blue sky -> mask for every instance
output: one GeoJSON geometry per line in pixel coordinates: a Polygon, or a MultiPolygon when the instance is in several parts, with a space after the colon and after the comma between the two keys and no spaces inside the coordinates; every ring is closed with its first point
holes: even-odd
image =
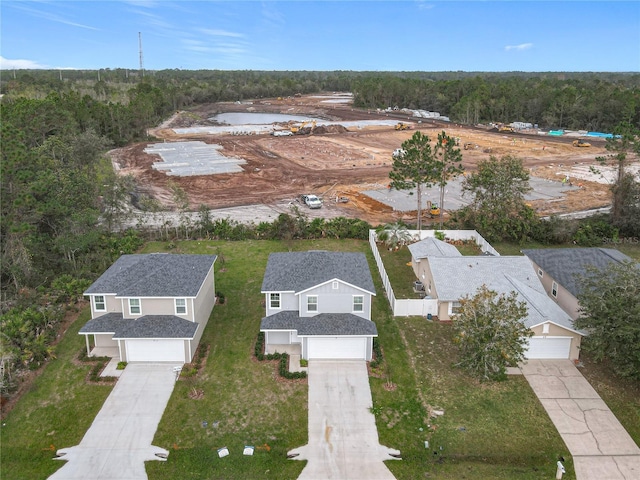
{"type": "Polygon", "coordinates": [[[176,68],[182,69],[444,71],[640,71],[640,1],[333,1],[188,1],[150,0],[128,1],[0,0],[0,68],[71,68],[78,69],[123,68],[137,69],[139,65],[138,31],[142,36],[144,67],[149,70],[176,68]]]}

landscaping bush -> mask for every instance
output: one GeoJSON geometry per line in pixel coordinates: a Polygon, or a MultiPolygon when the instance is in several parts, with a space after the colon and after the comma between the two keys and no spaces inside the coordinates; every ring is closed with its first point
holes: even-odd
{"type": "Polygon", "coordinates": [[[290,372],[288,369],[289,355],[286,353],[280,353],[264,354],[264,332],[259,332],[257,338],[255,345],[254,352],[256,359],[260,361],[266,360],[268,361],[275,360],[279,360],[278,372],[281,377],[288,379],[297,379],[306,378],[307,376],[306,372],[290,372]]]}
{"type": "Polygon", "coordinates": [[[370,361],[369,365],[370,365],[371,368],[376,368],[382,364],[383,360],[383,354],[377,337],[374,337],[373,341],[373,345],[374,359],[370,361]]]}

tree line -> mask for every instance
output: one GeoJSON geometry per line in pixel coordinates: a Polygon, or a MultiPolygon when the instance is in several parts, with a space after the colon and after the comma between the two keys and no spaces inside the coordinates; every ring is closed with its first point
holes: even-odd
{"type": "MultiPolygon", "coordinates": [[[[450,117],[452,121],[463,124],[526,122],[548,129],[566,129],[610,132],[623,121],[640,127],[640,75],[636,73],[518,72],[491,73],[485,72],[364,72],[342,71],[324,72],[184,70],[165,70],[141,73],[122,69],[94,71],[61,71],[43,70],[19,71],[5,76],[0,83],[0,90],[9,100],[20,97],[43,98],[52,92],[62,95],[77,94],[87,105],[87,110],[99,109],[91,101],[113,106],[137,102],[140,117],[206,103],[287,96],[325,91],[349,91],[353,93],[355,106],[363,108],[380,108],[395,107],[435,111],[450,117]]],[[[113,112],[118,124],[134,121],[138,110],[113,112]]],[[[98,123],[110,124],[106,112],[98,123]]]]}

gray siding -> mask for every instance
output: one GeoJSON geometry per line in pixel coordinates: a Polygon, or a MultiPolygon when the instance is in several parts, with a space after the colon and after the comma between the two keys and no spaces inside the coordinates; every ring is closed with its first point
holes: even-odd
{"type": "Polygon", "coordinates": [[[338,282],[338,289],[333,289],[333,282],[330,282],[311,289],[299,295],[300,299],[300,317],[317,315],[319,313],[351,313],[365,319],[370,320],[371,304],[371,294],[341,282],[338,282]],[[317,312],[307,312],[307,298],[310,296],[317,296],[318,300],[318,308],[317,312]],[[363,312],[353,312],[353,298],[357,295],[364,298],[363,312]]]}
{"type": "Polygon", "coordinates": [[[281,303],[281,308],[277,309],[270,308],[270,293],[279,293],[277,292],[265,293],[266,315],[264,316],[269,316],[277,313],[281,311],[296,311],[299,309],[298,298],[293,292],[280,293],[281,303]]]}

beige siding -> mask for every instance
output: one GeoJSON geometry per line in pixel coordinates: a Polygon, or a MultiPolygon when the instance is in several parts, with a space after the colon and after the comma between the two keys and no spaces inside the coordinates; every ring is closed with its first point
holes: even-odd
{"type": "Polygon", "coordinates": [[[451,320],[451,319],[448,312],[449,306],[449,302],[439,302],[438,305],[438,320],[442,321],[446,321],[451,320]]]}
{"type": "Polygon", "coordinates": [[[577,298],[564,288],[562,285],[558,284],[557,294],[555,298],[552,294],[553,281],[557,281],[546,272],[539,267],[533,260],[532,263],[545,290],[549,297],[554,301],[574,320],[579,316],[578,308],[579,306],[577,298]],[[542,270],[543,275],[541,278],[537,270],[542,270]]]}
{"type": "Polygon", "coordinates": [[[96,318],[101,316],[107,313],[122,312],[122,304],[121,300],[116,298],[114,293],[114,295],[104,295],[105,299],[106,311],[94,311],[94,296],[91,296],[91,300],[92,318],[96,318]]]}
{"type": "Polygon", "coordinates": [[[215,304],[215,291],[214,268],[212,266],[196,298],[192,301],[188,301],[188,305],[193,305],[193,310],[195,314],[195,320],[199,325],[199,327],[195,337],[191,342],[192,351],[191,354],[193,356],[201,338],[215,304]]]}
{"type": "Polygon", "coordinates": [[[572,337],[570,353],[570,359],[575,360],[579,358],[581,341],[582,337],[580,334],[576,333],[554,324],[549,323],[549,333],[543,333],[543,324],[536,326],[531,329],[534,333],[535,336],[569,337],[572,337]]]}

